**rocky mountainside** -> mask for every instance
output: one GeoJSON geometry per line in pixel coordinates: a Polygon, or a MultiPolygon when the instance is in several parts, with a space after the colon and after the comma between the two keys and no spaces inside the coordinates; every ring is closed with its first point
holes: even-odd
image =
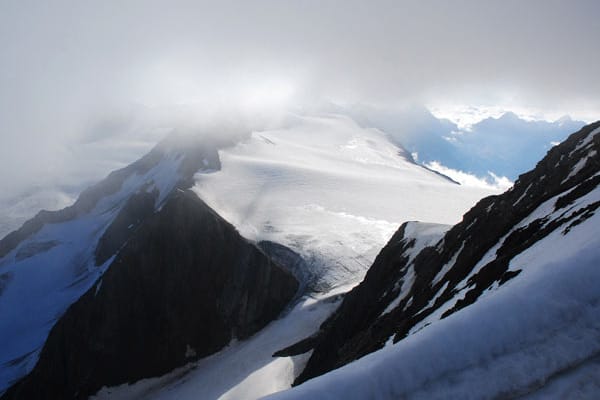
{"type": "Polygon", "coordinates": [[[363,281],[346,296],[341,306],[322,326],[316,335],[279,353],[288,355],[314,350],[305,368],[296,381],[296,385],[340,367],[384,347],[386,343],[397,342],[439,320],[444,319],[477,302],[482,297],[501,290],[503,285],[518,277],[528,265],[517,258],[544,241],[559,249],[564,238],[595,215],[600,203],[600,122],[596,122],[571,135],[566,141],[551,149],[533,170],[520,176],[514,187],[504,194],[485,198],[463,216],[463,220],[442,236],[423,247],[413,233],[418,230],[418,223],[404,223],[378,256],[363,281]]]}
{"type": "Polygon", "coordinates": [[[103,181],[84,192],[73,206],[57,212],[42,212],[0,242],[0,312],[4,317],[0,323],[3,339],[1,350],[0,391],[12,385],[3,398],[86,398],[102,387],[158,375],[221,349],[233,339],[247,337],[278,316],[297,292],[298,283],[291,273],[276,264],[263,251],[248,241],[193,193],[185,190],[192,185],[195,172],[210,173],[221,168],[217,150],[230,143],[207,138],[200,140],[172,135],[140,160],[110,175],[103,181]]]}
{"type": "Polygon", "coordinates": [[[257,331],[277,316],[296,293],[298,284],[291,274],[274,264],[259,249],[242,238],[233,227],[215,213],[192,192],[180,192],[171,196],[162,209],[143,222],[112,263],[102,278],[68,309],[52,330],[41,353],[39,362],[31,373],[5,393],[4,398],[86,398],[104,386],[116,385],[162,374],[195,359],[211,354],[224,347],[234,338],[245,338],[257,331]]]}
{"type": "Polygon", "coordinates": [[[570,387],[588,387],[600,370],[600,298],[595,284],[600,280],[600,239],[596,232],[600,219],[600,122],[587,126],[556,147],[506,193],[481,200],[456,226],[417,222],[404,222],[375,259],[376,251],[365,266],[357,262],[381,247],[397,226],[389,217],[447,222],[433,217],[448,216],[470,195],[461,188],[404,159],[380,132],[361,129],[350,121],[337,118],[302,120],[294,130],[253,133],[249,139],[217,154],[229,143],[170,137],[148,155],[82,194],[73,206],[59,212],[44,212],[0,242],[0,390],[5,398],[86,398],[99,391],[100,398],[181,398],[212,397],[237,398],[250,390],[254,399],[287,388],[295,378],[295,389],[274,395],[278,398],[383,398],[512,398],[551,389],[568,378],[570,387]],[[349,285],[316,295],[324,283],[357,282],[373,259],[364,281],[342,298],[349,285]],[[262,330],[304,291],[308,291],[282,319],[262,330]]]}

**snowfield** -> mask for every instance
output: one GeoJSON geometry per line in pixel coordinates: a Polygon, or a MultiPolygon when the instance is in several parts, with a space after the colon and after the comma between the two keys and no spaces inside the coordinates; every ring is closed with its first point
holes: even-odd
{"type": "Polygon", "coordinates": [[[460,221],[462,215],[482,197],[496,192],[490,189],[461,186],[406,159],[399,148],[394,145],[379,130],[362,128],[349,118],[335,115],[318,117],[293,117],[287,128],[253,133],[250,139],[232,148],[220,151],[222,169],[212,174],[197,174],[195,190],[198,195],[249,239],[274,241],[289,247],[303,256],[320,280],[321,287],[327,288],[360,280],[380,250],[403,221],[414,220],[447,224],[454,224],[460,221]]]}
{"type": "MultiPolygon", "coordinates": [[[[565,234],[562,226],[514,258],[509,269],[523,269],[518,277],[484,294],[474,304],[441,320],[437,310],[406,338],[332,372],[318,377],[290,390],[267,397],[274,400],[309,399],[403,399],[493,399],[497,398],[596,399],[600,390],[600,311],[600,238],[597,234],[600,215],[596,214],[565,234]]],[[[582,208],[600,199],[600,188],[596,188],[573,205],[570,211],[582,208]]],[[[547,206],[554,198],[538,207],[524,222],[553,214],[553,208],[547,206]]],[[[450,308],[455,300],[465,294],[460,290],[448,306],[440,309],[450,308]]]]}

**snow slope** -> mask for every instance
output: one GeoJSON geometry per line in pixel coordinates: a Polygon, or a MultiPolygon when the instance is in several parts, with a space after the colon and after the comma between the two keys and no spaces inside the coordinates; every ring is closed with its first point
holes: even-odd
{"type": "MultiPolygon", "coordinates": [[[[600,238],[597,234],[600,216],[596,214],[580,224],[571,227],[567,235],[561,227],[511,260],[510,269],[523,269],[518,277],[481,296],[476,303],[443,319],[431,317],[426,328],[418,330],[404,339],[343,367],[309,381],[286,392],[276,394],[269,399],[360,399],[375,398],[446,399],[529,398],[576,398],[595,399],[600,391],[600,303],[598,287],[600,280],[600,238]]],[[[600,188],[596,188],[572,207],[572,212],[600,200],[600,188]]],[[[553,210],[542,204],[529,218],[550,217],[553,210]]]]}
{"type": "Polygon", "coordinates": [[[228,347],[218,353],[174,371],[162,377],[143,380],[135,384],[103,389],[89,400],[126,400],[143,399],[150,400],[213,399],[231,400],[254,399],[289,388],[295,377],[302,368],[307,356],[285,357],[272,357],[273,353],[311,334],[314,330],[339,304],[340,299],[339,294],[350,288],[342,287],[329,293],[305,297],[284,317],[272,323],[251,338],[245,341],[231,343],[228,347]]]}
{"type": "Polygon", "coordinates": [[[360,280],[381,248],[401,223],[407,220],[453,224],[479,199],[492,193],[489,189],[460,186],[407,160],[400,149],[378,130],[361,128],[349,118],[336,115],[317,117],[294,117],[286,128],[253,133],[251,138],[234,147],[220,151],[222,169],[214,174],[200,174],[196,176],[195,192],[221,215],[236,226],[244,236],[256,241],[269,240],[288,246],[303,256],[320,279],[321,289],[360,280]]]}

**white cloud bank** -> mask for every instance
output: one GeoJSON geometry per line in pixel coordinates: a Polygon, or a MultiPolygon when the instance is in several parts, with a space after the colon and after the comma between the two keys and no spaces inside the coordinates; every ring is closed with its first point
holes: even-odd
{"type": "Polygon", "coordinates": [[[472,174],[462,171],[456,170],[446,167],[437,161],[434,161],[424,164],[428,168],[445,175],[464,186],[476,187],[500,191],[498,192],[503,192],[512,187],[513,183],[511,180],[504,176],[498,176],[492,172],[488,172],[488,177],[478,177],[472,174]]]}

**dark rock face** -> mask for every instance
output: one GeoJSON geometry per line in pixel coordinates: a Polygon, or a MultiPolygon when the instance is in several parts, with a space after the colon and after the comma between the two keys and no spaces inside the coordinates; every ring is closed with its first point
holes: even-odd
{"type": "Polygon", "coordinates": [[[130,197],[106,230],[98,242],[95,252],[96,265],[101,265],[106,261],[121,248],[145,219],[153,214],[155,209],[155,201],[158,193],[155,191],[150,193],[146,192],[135,193],[130,197]]]}
{"type": "Polygon", "coordinates": [[[147,218],[123,247],[99,282],[71,306],[51,331],[34,370],[5,393],[2,399],[84,399],[101,388],[163,374],[192,360],[214,353],[229,343],[232,338],[245,338],[259,330],[278,315],[297,291],[298,283],[292,275],[275,264],[260,250],[240,236],[236,230],[213,211],[192,192],[176,191],[158,213],[147,218]]]}
{"type": "Polygon", "coordinates": [[[462,222],[453,227],[436,246],[423,249],[409,262],[408,252],[414,245],[414,241],[405,236],[406,223],[402,226],[380,253],[361,284],[348,293],[339,309],[322,325],[318,335],[296,347],[307,352],[306,343],[311,343],[314,351],[306,367],[294,384],[299,384],[350,362],[382,347],[391,336],[395,343],[405,337],[409,331],[464,289],[468,288],[464,297],[456,300],[453,307],[442,313],[442,319],[475,302],[483,292],[495,285],[501,285],[518,276],[520,270],[508,270],[511,259],[551,233],[559,229],[564,236],[575,226],[591,216],[600,206],[600,199],[572,212],[570,206],[600,184],[600,133],[591,134],[600,127],[600,121],[583,128],[549,151],[545,158],[538,163],[535,169],[520,176],[513,188],[501,195],[485,198],[464,215],[462,222]],[[514,228],[543,203],[554,198],[554,212],[514,228]],[[399,294],[410,268],[414,268],[414,279],[397,304],[390,306],[399,294]],[[494,258],[478,270],[474,270],[479,261],[494,245],[498,245],[494,258]]]}
{"type": "Polygon", "coordinates": [[[316,291],[317,282],[317,278],[305,261],[300,255],[289,248],[281,244],[269,241],[262,241],[257,244],[261,250],[265,252],[275,263],[284,267],[287,271],[291,272],[298,281],[300,285],[298,292],[299,296],[306,292],[316,291]]]}

